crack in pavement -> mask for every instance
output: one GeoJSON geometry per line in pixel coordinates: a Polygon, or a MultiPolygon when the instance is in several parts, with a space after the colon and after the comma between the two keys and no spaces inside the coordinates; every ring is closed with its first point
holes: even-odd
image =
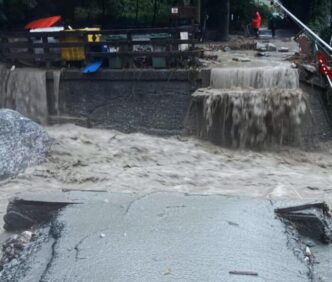
{"type": "MultiPolygon", "coordinates": [[[[110,228],[105,228],[105,229],[98,231],[92,233],[87,235],[80,239],[78,243],[74,246],[75,254],[75,261],[77,262],[78,260],[85,259],[80,257],[79,256],[81,250],[80,246],[90,237],[98,233],[101,233],[106,231],[110,228]]],[[[125,211],[124,215],[127,215],[134,204],[139,201],[154,194],[160,193],[159,191],[157,192],[151,192],[147,194],[141,196],[130,201],[125,211]]]]}
{"type": "Polygon", "coordinates": [[[157,191],[154,191],[156,192],[151,192],[147,194],[141,196],[132,200],[133,201],[130,201],[125,211],[124,215],[127,215],[132,207],[135,203],[144,199],[154,194],[157,194],[161,192],[157,191]]]}
{"type": "Polygon", "coordinates": [[[52,249],[51,256],[48,263],[41,276],[39,280],[39,282],[46,282],[46,276],[48,271],[51,267],[54,259],[55,259],[56,255],[56,251],[55,250],[58,243],[59,238],[61,237],[61,233],[63,229],[63,225],[61,223],[57,222],[52,222],[51,224],[51,228],[49,234],[54,241],[53,242],[51,248],[52,249]]]}
{"type": "Polygon", "coordinates": [[[91,235],[88,235],[84,237],[75,245],[74,249],[76,252],[75,256],[75,260],[78,261],[79,259],[83,259],[85,258],[81,258],[79,257],[80,249],[81,248],[79,248],[82,243],[93,234],[89,234],[91,235]]]}
{"type": "Polygon", "coordinates": [[[83,258],[79,257],[79,254],[82,249],[80,247],[87,239],[94,235],[98,233],[102,233],[110,229],[110,227],[103,229],[89,234],[82,238],[74,247],[75,253],[76,251],[75,257],[75,261],[86,259],[87,258],[83,258]]]}

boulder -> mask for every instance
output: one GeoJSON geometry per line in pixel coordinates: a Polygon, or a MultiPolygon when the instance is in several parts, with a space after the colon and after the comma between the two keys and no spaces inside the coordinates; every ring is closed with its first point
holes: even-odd
{"type": "Polygon", "coordinates": [[[277,51],[277,49],[276,45],[275,45],[271,43],[267,43],[266,46],[267,51],[273,51],[273,52],[277,51]]]}
{"type": "Polygon", "coordinates": [[[36,165],[43,161],[47,154],[49,149],[49,138],[45,130],[39,125],[15,111],[7,109],[0,109],[0,180],[1,180],[14,176],[23,171],[30,166],[36,165]]]}
{"type": "Polygon", "coordinates": [[[258,42],[257,42],[256,46],[256,50],[261,51],[267,51],[266,48],[266,44],[265,44],[258,42]]]}
{"type": "Polygon", "coordinates": [[[281,52],[285,53],[289,52],[289,48],[287,47],[281,47],[279,50],[279,52],[281,52]]]}
{"type": "Polygon", "coordinates": [[[256,56],[261,57],[269,57],[270,56],[269,53],[265,52],[258,52],[257,51],[256,56]]]}
{"type": "Polygon", "coordinates": [[[273,51],[271,52],[277,51],[277,49],[276,45],[275,45],[271,43],[265,43],[257,42],[256,46],[256,50],[264,52],[265,51],[273,51]]]}
{"type": "Polygon", "coordinates": [[[308,64],[302,64],[301,67],[305,70],[310,73],[317,73],[317,69],[316,66],[308,64]]]}
{"type": "Polygon", "coordinates": [[[252,60],[250,58],[246,57],[235,57],[231,60],[238,62],[249,62],[252,60]]]}

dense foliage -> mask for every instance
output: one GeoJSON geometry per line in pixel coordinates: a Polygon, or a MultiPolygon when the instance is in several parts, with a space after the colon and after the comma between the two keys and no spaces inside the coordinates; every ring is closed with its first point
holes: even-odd
{"type": "Polygon", "coordinates": [[[329,0],[317,0],[310,4],[312,5],[311,6],[310,11],[311,11],[309,25],[314,31],[318,33],[328,42],[330,41],[331,35],[331,30],[330,26],[329,19],[331,8],[331,1],[329,0]]]}
{"type": "MultiPolygon", "coordinates": [[[[21,27],[26,23],[33,19],[55,15],[62,15],[65,20],[65,22],[73,26],[92,25],[101,25],[109,27],[126,26],[149,26],[168,25],[170,18],[170,8],[174,5],[186,5],[195,4],[197,0],[59,0],[55,1],[45,0],[0,0],[0,26],[17,27],[21,27]]],[[[260,11],[263,21],[269,19],[270,7],[266,5],[258,5],[257,2],[261,2],[268,3],[268,1],[242,0],[201,0],[203,17],[207,12],[210,16],[208,26],[212,27],[216,27],[220,25],[221,12],[220,4],[226,1],[230,1],[230,7],[233,21],[232,24],[240,26],[249,23],[256,10],[260,11]]],[[[300,14],[307,14],[303,18],[315,31],[323,33],[327,28],[327,18],[330,13],[330,6],[331,0],[309,0],[305,2],[301,0],[284,0],[283,3],[289,3],[294,10],[298,10],[300,14]],[[306,9],[300,9],[306,5],[306,9]]]]}
{"type": "Polygon", "coordinates": [[[154,25],[166,23],[169,19],[170,7],[177,4],[181,5],[190,4],[191,1],[183,0],[92,0],[59,0],[55,1],[43,0],[0,0],[0,23],[4,24],[6,23],[11,26],[18,26],[32,19],[54,15],[62,15],[66,21],[75,26],[75,24],[88,24],[119,25],[123,24],[128,25],[154,25]]]}
{"type": "Polygon", "coordinates": [[[248,23],[252,19],[255,14],[256,11],[259,11],[263,19],[267,19],[269,17],[270,11],[270,7],[262,3],[258,5],[258,2],[254,0],[230,0],[231,2],[231,8],[233,12],[239,16],[242,21],[248,23]]]}

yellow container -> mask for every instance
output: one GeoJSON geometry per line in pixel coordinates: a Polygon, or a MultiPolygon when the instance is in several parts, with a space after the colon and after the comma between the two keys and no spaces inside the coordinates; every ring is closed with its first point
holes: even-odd
{"type": "MultiPolygon", "coordinates": [[[[85,56],[85,51],[83,47],[71,47],[67,48],[61,48],[61,54],[62,60],[67,61],[82,61],[86,59],[85,56]]],[[[70,43],[83,43],[84,41],[85,40],[81,37],[77,36],[67,36],[61,40],[61,42],[70,43]]],[[[89,34],[87,35],[88,39],[88,42],[100,42],[101,40],[101,34],[89,34]]],[[[69,33],[75,31],[100,31],[100,28],[86,28],[84,29],[68,30],[64,31],[69,33]]]]}

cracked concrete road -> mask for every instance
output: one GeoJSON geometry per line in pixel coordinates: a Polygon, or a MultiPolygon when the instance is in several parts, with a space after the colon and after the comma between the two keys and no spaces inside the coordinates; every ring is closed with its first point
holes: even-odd
{"type": "Polygon", "coordinates": [[[148,194],[102,193],[71,193],[71,197],[85,197],[86,204],[71,206],[62,211],[55,223],[60,227],[60,236],[55,238],[50,237],[49,242],[25,261],[28,271],[16,281],[60,281],[79,281],[83,282],[106,281],[245,281],[283,281],[294,282],[311,281],[308,276],[310,272],[304,260],[304,247],[287,234],[284,224],[275,217],[273,202],[266,200],[236,198],[218,195],[199,195],[155,192],[148,194]],[[45,269],[34,262],[45,253],[45,247],[50,261],[45,269]],[[257,273],[258,276],[231,275],[230,271],[243,271],[257,273]],[[294,255],[297,248],[300,252],[294,255]],[[54,248],[50,250],[50,242],[54,248]]]}

